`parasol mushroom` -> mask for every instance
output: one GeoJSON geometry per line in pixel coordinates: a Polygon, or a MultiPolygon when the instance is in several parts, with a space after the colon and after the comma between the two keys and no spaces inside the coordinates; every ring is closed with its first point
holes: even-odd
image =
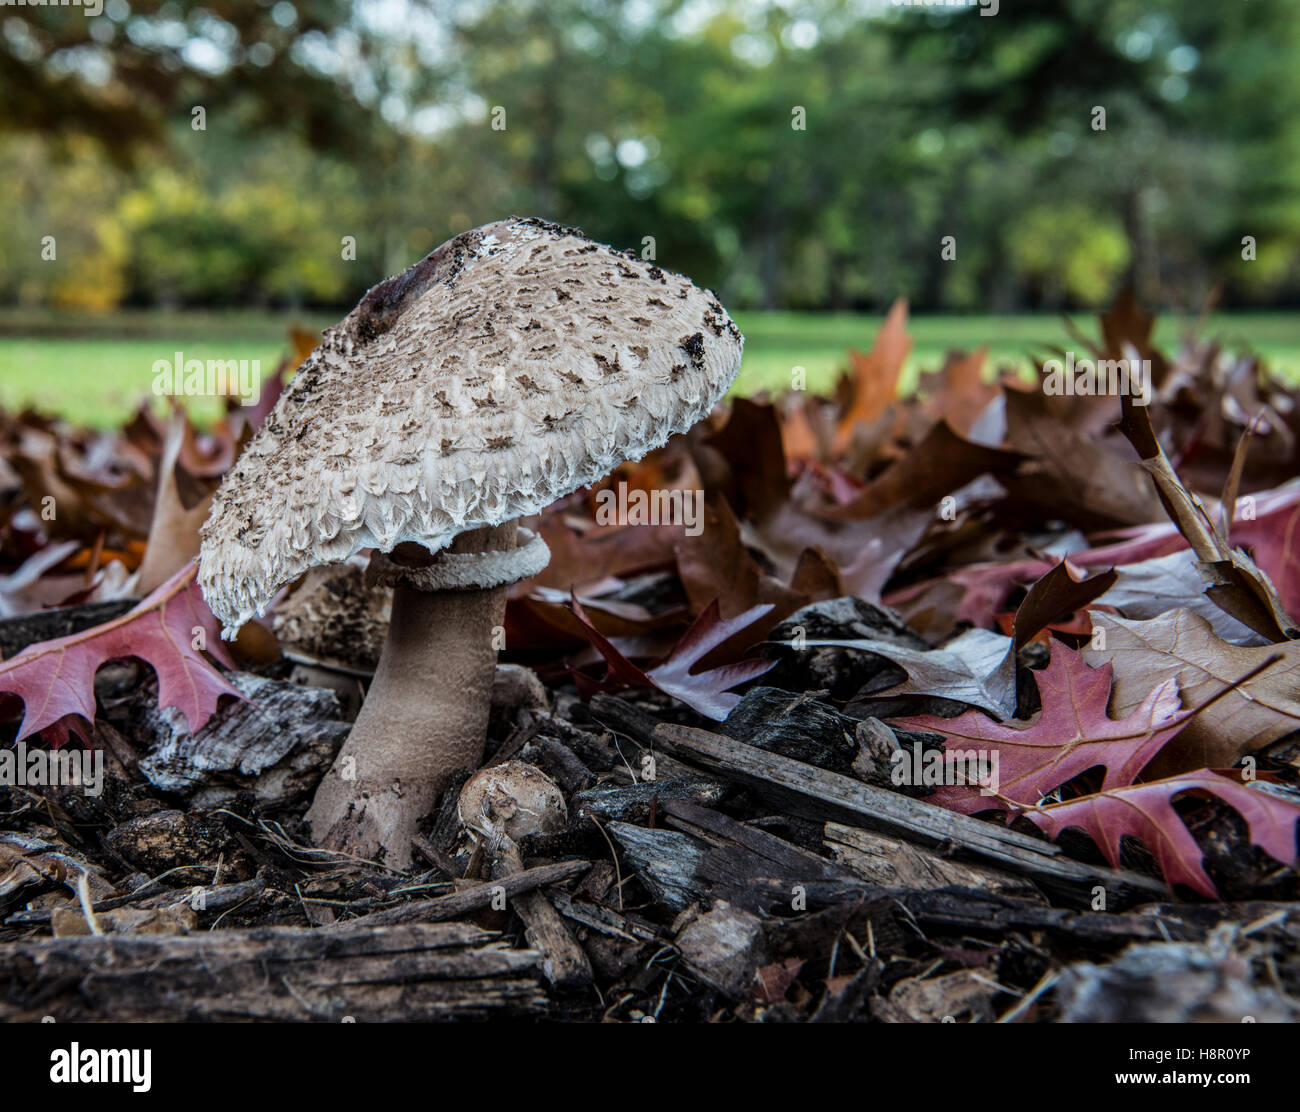
{"type": "Polygon", "coordinates": [[[340,562],[371,547],[371,580],[393,586],[392,618],[378,668],[349,738],[307,813],[317,843],[399,866],[409,863],[411,834],[455,772],[475,767],[482,756],[496,651],[508,585],[538,573],[550,558],[545,543],[515,522],[662,444],[709,413],[738,373],[743,338],[715,296],[654,265],[542,220],[512,218],[460,234],[407,270],[373,287],[345,320],[325,333],[219,488],[203,532],[198,581],[227,638],[309,567],[340,562]]]}

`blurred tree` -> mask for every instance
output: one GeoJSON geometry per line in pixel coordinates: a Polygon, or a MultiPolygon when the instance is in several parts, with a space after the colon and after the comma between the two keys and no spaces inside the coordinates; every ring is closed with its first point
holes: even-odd
{"type": "Polygon", "coordinates": [[[1041,283],[1049,306],[1059,308],[1068,303],[1100,304],[1113,292],[1129,257],[1129,247],[1122,224],[1116,220],[1107,218],[1079,202],[1071,201],[1062,205],[1042,204],[1023,213],[1008,237],[1008,245],[1013,266],[1029,279],[1041,283]]]}
{"type": "MultiPolygon", "coordinates": [[[[271,157],[245,159],[244,174],[222,183],[203,173],[183,175],[165,166],[149,171],[141,185],[121,199],[119,213],[129,246],[129,276],[137,296],[159,305],[297,305],[335,300],[348,289],[348,275],[327,219],[328,204],[318,181],[315,196],[305,196],[293,186],[295,164],[308,171],[304,153],[282,143],[271,157]]],[[[335,186],[333,201],[345,205],[351,176],[346,174],[335,186]]]]}
{"type": "Polygon", "coordinates": [[[889,6],[864,0],[276,0],[107,0],[94,19],[75,6],[9,8],[0,24],[0,121],[12,144],[40,132],[46,148],[18,156],[19,203],[0,217],[5,295],[54,297],[51,273],[32,268],[33,233],[53,221],[52,203],[32,194],[32,172],[85,187],[86,165],[101,165],[93,207],[58,215],[88,274],[73,284],[140,301],[346,302],[452,234],[514,211],[557,219],[689,273],[740,306],[881,307],[902,293],[919,308],[1007,309],[1095,303],[1126,277],[1151,304],[1194,306],[1226,275],[1230,302],[1300,296],[1300,29],[1287,0],[1190,6],[1179,0],[1015,0],[990,18],[969,10],[889,6]],[[106,153],[71,152],[78,135],[95,135],[106,153]],[[194,104],[207,108],[206,131],[189,127],[194,104]],[[1240,259],[1244,235],[1257,238],[1257,260],[1240,259]]]}
{"type": "Polygon", "coordinates": [[[113,208],[124,185],[122,176],[104,164],[98,145],[86,138],[70,138],[65,144],[43,144],[33,135],[0,140],[0,159],[5,167],[6,212],[13,218],[0,221],[0,297],[25,306],[53,305],[59,308],[101,310],[115,308],[127,288],[126,264],[128,248],[120,226],[113,218],[113,208]]]}
{"type": "Polygon", "coordinates": [[[366,36],[352,24],[349,0],[276,0],[272,3],[250,3],[245,0],[85,0],[79,5],[6,6],[0,30],[0,129],[55,135],[80,134],[95,137],[118,163],[127,163],[145,147],[164,143],[170,124],[202,104],[210,116],[236,105],[248,126],[267,130],[297,129],[311,145],[324,149],[351,146],[353,133],[365,123],[361,103],[369,87],[365,64],[366,36]]]}

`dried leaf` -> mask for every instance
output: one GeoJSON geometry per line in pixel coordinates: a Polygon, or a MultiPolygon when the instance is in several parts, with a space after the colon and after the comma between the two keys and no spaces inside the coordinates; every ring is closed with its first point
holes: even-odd
{"type": "Polygon", "coordinates": [[[1179,714],[1178,682],[1171,678],[1152,687],[1138,706],[1118,720],[1106,713],[1112,685],[1111,667],[1089,668],[1079,654],[1058,642],[1046,668],[1034,674],[1043,708],[1031,720],[1000,723],[975,710],[949,720],[930,715],[895,720],[906,729],[941,734],[948,740],[947,750],[996,751],[998,755],[996,795],[984,794],[974,785],[946,785],[937,790],[931,801],[964,813],[1035,806],[1049,793],[1092,767],[1105,767],[1104,788],[1129,785],[1160,749],[1184,726],[1188,716],[1179,714]]]}
{"type": "Polygon", "coordinates": [[[1169,885],[1183,884],[1209,898],[1217,898],[1216,889],[1203,867],[1203,853],[1172,805],[1174,798],[1186,792],[1211,795],[1230,805],[1247,821],[1251,842],[1285,865],[1296,863],[1295,827],[1300,815],[1300,805],[1270,792],[1266,786],[1249,787],[1235,777],[1204,769],[1144,784],[1107,790],[1033,812],[1027,816],[1054,841],[1065,828],[1076,827],[1088,834],[1114,867],[1120,864],[1121,838],[1134,836],[1150,849],[1169,885]]]}
{"type": "Polygon", "coordinates": [[[1188,705],[1201,704],[1238,681],[1271,656],[1282,655],[1283,659],[1200,711],[1162,757],[1155,771],[1179,771],[1202,766],[1225,767],[1300,727],[1300,643],[1251,647],[1233,645],[1218,637],[1204,616],[1181,608],[1142,622],[1094,612],[1094,628],[1104,632],[1104,648],[1086,647],[1084,657],[1090,664],[1113,663],[1116,679],[1111,701],[1112,713],[1129,714],[1154,684],[1173,677],[1188,705]]]}
{"type": "Polygon", "coordinates": [[[151,665],[159,678],[159,707],[174,706],[185,716],[193,733],[199,729],[215,711],[221,695],[243,698],[193,646],[196,641],[225,665],[231,662],[220,640],[220,626],[208,609],[195,583],[196,566],[191,564],[180,570],[132,610],[117,619],[73,635],[32,645],[0,665],[0,692],[21,697],[26,711],[16,741],[44,730],[72,715],[91,723],[95,714],[94,674],[108,660],[135,656],[151,665]]]}
{"type": "Polygon", "coordinates": [[[1245,553],[1232,549],[1228,541],[1219,534],[1200,500],[1185,487],[1174,470],[1154,433],[1147,409],[1126,395],[1121,399],[1123,415],[1121,427],[1137,451],[1155,484],[1156,490],[1170,517],[1198,558],[1210,582],[1205,593],[1227,612],[1271,641],[1280,642],[1300,635],[1300,631],[1285,610],[1271,582],[1245,553]]]}
{"type": "Polygon", "coordinates": [[[832,647],[868,652],[896,663],[907,670],[909,677],[903,684],[873,694],[882,698],[908,694],[936,696],[982,708],[999,717],[1013,715],[1015,708],[1014,677],[1002,667],[1013,642],[1010,637],[984,629],[971,629],[936,650],[920,651],[890,641],[870,639],[824,639],[782,643],[794,648],[832,647]]]}
{"type": "Polygon", "coordinates": [[[725,664],[697,673],[691,669],[711,652],[740,635],[762,636],[754,633],[757,623],[766,619],[772,609],[770,604],[757,606],[729,620],[720,619],[717,601],[704,610],[686,632],[666,661],[648,672],[634,664],[594,627],[575,595],[571,602],[573,613],[578,617],[590,642],[606,660],[608,667],[606,683],[613,686],[654,687],[678,699],[706,717],[722,722],[740,700],[740,696],[726,693],[728,689],[765,673],[775,666],[775,661],[752,659],[725,664]]]}
{"type": "Polygon", "coordinates": [[[871,352],[864,354],[854,351],[849,352],[852,365],[851,398],[837,430],[833,450],[838,455],[851,446],[857,426],[872,422],[882,415],[896,393],[902,370],[912,346],[912,340],[906,334],[908,313],[906,300],[901,298],[895,301],[879,331],[871,352]]]}

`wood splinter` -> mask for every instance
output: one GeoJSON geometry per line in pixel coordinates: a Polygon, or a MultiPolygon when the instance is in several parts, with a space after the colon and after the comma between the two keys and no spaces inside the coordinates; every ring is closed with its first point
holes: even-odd
{"type": "MultiPolygon", "coordinates": [[[[567,808],[560,788],[536,767],[520,761],[509,761],[479,772],[464,785],[458,803],[459,816],[480,854],[490,861],[492,878],[501,879],[524,872],[525,867],[517,843],[528,835],[557,833],[567,826],[567,808]]],[[[545,892],[534,889],[514,896],[514,908],[522,920],[529,945],[542,954],[542,973],[550,984],[560,991],[578,991],[589,987],[594,979],[587,955],[571,934],[545,892]]]]}

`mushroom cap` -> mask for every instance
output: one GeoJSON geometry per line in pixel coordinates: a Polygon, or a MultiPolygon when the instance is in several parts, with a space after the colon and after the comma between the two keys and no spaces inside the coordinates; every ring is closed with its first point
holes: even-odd
{"type": "Polygon", "coordinates": [[[535,219],[512,218],[462,233],[404,272],[374,286],[343,321],[328,330],[223,481],[203,530],[198,580],[206,601],[228,636],[265,607],[277,590],[312,566],[341,562],[365,547],[387,551],[410,541],[436,552],[464,532],[526,516],[659,446],[706,415],[738,374],[744,339],[715,295],[634,255],[594,243],[577,231],[535,219]]]}
{"type": "Polygon", "coordinates": [[[512,760],[480,770],[465,783],[458,799],[458,816],[466,829],[481,835],[504,834],[516,843],[529,835],[558,833],[567,827],[567,807],[561,789],[541,770],[523,761],[512,760]]]}

